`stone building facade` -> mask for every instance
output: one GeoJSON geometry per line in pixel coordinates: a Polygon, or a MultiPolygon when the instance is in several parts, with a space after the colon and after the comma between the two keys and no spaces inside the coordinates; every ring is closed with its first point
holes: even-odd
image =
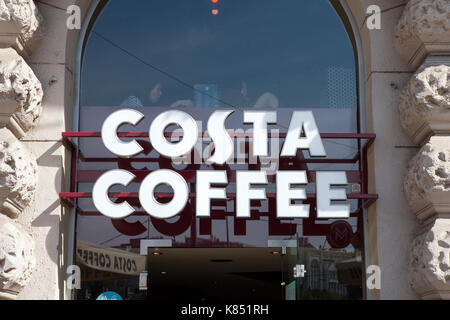
{"type": "MultiPolygon", "coordinates": [[[[368,292],[367,299],[450,299],[450,57],[450,0],[341,0],[342,5],[352,24],[353,32],[357,35],[361,76],[360,81],[367,132],[377,134],[377,139],[369,151],[370,191],[379,195],[379,200],[368,208],[366,215],[367,225],[367,265],[379,265],[381,272],[381,287],[368,292]],[[381,29],[369,30],[366,25],[369,5],[378,5],[381,9],[381,29]]],[[[70,156],[61,139],[61,132],[74,131],[80,76],[80,58],[86,31],[99,0],[0,0],[0,299],[70,299],[66,286],[66,272],[73,246],[72,210],[60,201],[58,193],[69,189],[70,156]],[[81,10],[81,28],[67,29],[67,7],[77,5],[81,10]]]]}

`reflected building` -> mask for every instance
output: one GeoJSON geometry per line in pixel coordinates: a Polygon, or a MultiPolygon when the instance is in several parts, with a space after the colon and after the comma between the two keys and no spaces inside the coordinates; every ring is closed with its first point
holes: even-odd
{"type": "Polygon", "coordinates": [[[338,298],[346,299],[350,298],[354,290],[361,286],[361,275],[362,261],[360,256],[354,252],[345,249],[325,248],[317,248],[310,244],[305,237],[299,241],[302,246],[299,250],[302,262],[305,266],[306,273],[302,281],[302,290],[309,291],[317,291],[330,293],[338,298]],[[348,266],[344,263],[348,261],[352,261],[356,262],[356,267],[359,271],[359,276],[351,281],[345,276],[348,270],[348,266]]]}

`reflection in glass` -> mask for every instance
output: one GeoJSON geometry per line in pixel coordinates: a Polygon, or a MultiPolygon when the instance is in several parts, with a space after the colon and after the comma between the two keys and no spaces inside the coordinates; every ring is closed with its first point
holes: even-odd
{"type": "MultiPolygon", "coordinates": [[[[349,37],[338,15],[328,1],[268,0],[222,1],[218,14],[214,15],[209,1],[137,0],[131,5],[125,1],[111,0],[100,14],[89,36],[85,50],[82,69],[80,131],[98,131],[107,115],[116,109],[127,107],[138,109],[147,116],[137,127],[125,130],[146,132],[152,119],[160,112],[169,108],[181,108],[203,122],[203,131],[210,113],[219,108],[234,109],[235,113],[227,123],[232,129],[250,129],[242,124],[242,110],[246,108],[273,109],[278,111],[277,131],[286,132],[293,110],[313,110],[320,132],[358,133],[357,97],[355,57],[349,37]]],[[[337,234],[344,237],[343,232],[347,230],[348,241],[338,248],[329,231],[333,220],[316,220],[313,203],[310,219],[282,221],[274,219],[274,201],[254,202],[254,210],[261,210],[267,214],[244,223],[235,220],[233,201],[214,203],[218,219],[208,220],[193,218],[194,198],[180,216],[165,221],[150,218],[133,199],[127,199],[139,212],[124,220],[113,221],[97,214],[90,199],[80,199],[78,203],[77,240],[105,247],[138,254],[141,239],[171,239],[174,249],[194,250],[198,248],[242,248],[256,261],[266,261],[271,253],[258,251],[268,247],[268,240],[294,240],[297,246],[270,250],[279,252],[270,271],[254,266],[252,272],[244,269],[249,266],[242,262],[233,279],[242,279],[241,288],[251,297],[278,299],[360,299],[362,295],[362,223],[357,201],[350,201],[355,214],[348,220],[349,229],[340,229],[337,234]],[[307,271],[304,278],[293,279],[292,267],[302,263],[307,271]],[[273,292],[258,291],[268,282],[273,292]]],[[[80,139],[79,171],[103,171],[115,168],[130,170],[156,170],[160,168],[174,168],[173,164],[159,156],[152,148],[147,139],[138,139],[145,151],[136,159],[113,159],[97,139],[80,139]]],[[[81,259],[77,261],[83,269],[83,283],[78,299],[95,299],[101,292],[113,290],[126,299],[149,299],[152,295],[140,290],[138,275],[96,269],[81,259]]],[[[357,141],[328,139],[323,142],[329,158],[352,158],[358,151],[357,141]]],[[[359,170],[359,164],[307,164],[290,159],[277,164],[284,169],[333,170],[359,170]]],[[[260,170],[263,164],[229,165],[230,170],[260,170]]],[[[91,192],[94,180],[86,179],[78,182],[79,191],[91,192]]],[[[175,270],[159,270],[157,282],[173,278],[175,270]]],[[[212,169],[204,164],[200,166],[184,166],[185,170],[212,169]]],[[[200,268],[209,261],[201,260],[209,254],[191,262],[200,268]]],[[[217,259],[239,261],[240,252],[231,257],[217,259]]],[[[146,260],[151,269],[157,255],[153,255],[146,260]]],[[[133,183],[127,191],[138,191],[139,183],[133,183]]],[[[179,256],[185,257],[196,251],[182,251],[179,256]]],[[[180,273],[183,279],[189,279],[194,274],[180,273]]],[[[267,188],[267,193],[274,190],[273,181],[267,188]]],[[[235,187],[232,181],[228,191],[233,193],[235,187]]],[[[195,191],[195,182],[190,181],[190,188],[195,191]]],[[[314,183],[309,183],[308,190],[314,190],[314,183]]],[[[227,278],[226,271],[216,277],[227,278]]],[[[211,284],[221,282],[217,279],[211,279],[211,284]]],[[[206,298],[199,293],[198,300],[206,298]]],[[[113,188],[111,192],[124,190],[113,188]]]]}

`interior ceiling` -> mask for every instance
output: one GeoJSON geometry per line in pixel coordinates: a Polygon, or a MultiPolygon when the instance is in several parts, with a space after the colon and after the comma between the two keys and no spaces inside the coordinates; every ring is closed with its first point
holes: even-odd
{"type": "Polygon", "coordinates": [[[287,261],[296,256],[275,254],[271,252],[280,252],[282,248],[276,248],[161,248],[157,250],[161,255],[153,255],[154,249],[149,249],[149,289],[158,288],[159,293],[161,287],[174,288],[178,291],[182,290],[199,291],[204,295],[226,295],[237,298],[240,294],[248,299],[254,296],[273,298],[281,294],[283,288],[280,283],[287,277],[282,274],[282,270],[291,270],[293,265],[287,261]]]}

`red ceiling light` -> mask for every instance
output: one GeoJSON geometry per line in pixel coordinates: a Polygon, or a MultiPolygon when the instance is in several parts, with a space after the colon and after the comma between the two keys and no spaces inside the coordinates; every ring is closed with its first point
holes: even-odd
{"type": "Polygon", "coordinates": [[[219,10],[217,9],[215,5],[217,5],[219,1],[220,0],[211,0],[211,1],[214,5],[212,10],[211,11],[212,15],[217,16],[219,14],[219,10]]]}

